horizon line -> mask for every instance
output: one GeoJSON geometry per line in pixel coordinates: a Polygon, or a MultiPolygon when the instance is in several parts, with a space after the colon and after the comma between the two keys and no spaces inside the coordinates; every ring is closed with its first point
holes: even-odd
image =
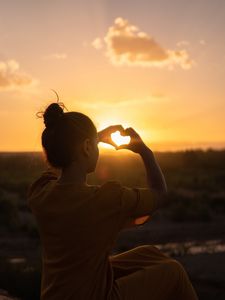
{"type": "MultiPolygon", "coordinates": [[[[212,148],[214,147],[200,148],[201,147],[193,148],[176,149],[160,150],[151,150],[155,153],[174,153],[192,151],[199,151],[206,152],[208,151],[221,152],[225,151],[225,146],[222,148],[212,148]]],[[[0,155],[5,154],[44,154],[43,151],[39,150],[35,151],[27,150],[8,150],[10,151],[4,150],[0,150],[0,155]]],[[[99,154],[102,155],[114,155],[119,152],[117,151],[114,152],[114,149],[108,149],[101,153],[99,154]]],[[[126,152],[122,152],[120,149],[120,154],[123,155],[127,155],[134,154],[133,152],[126,149],[122,149],[122,150],[126,150],[126,152]]]]}
{"type": "MultiPolygon", "coordinates": [[[[181,152],[193,150],[194,151],[200,150],[204,151],[211,150],[217,151],[221,151],[225,150],[225,141],[211,142],[201,141],[203,142],[194,142],[176,141],[178,142],[172,141],[166,141],[162,143],[158,142],[150,142],[144,143],[154,152],[181,152]]],[[[43,153],[43,149],[38,147],[39,148],[38,150],[26,149],[18,149],[14,150],[10,149],[0,149],[0,153],[43,153]]],[[[105,153],[110,153],[110,152],[114,153],[115,149],[111,145],[109,148],[105,147],[106,143],[101,143],[100,142],[99,147],[100,152],[105,153]]],[[[124,149],[122,150],[126,150],[125,154],[127,154],[129,150],[124,149]]],[[[124,153],[124,152],[120,150],[123,155],[124,153]]]]}

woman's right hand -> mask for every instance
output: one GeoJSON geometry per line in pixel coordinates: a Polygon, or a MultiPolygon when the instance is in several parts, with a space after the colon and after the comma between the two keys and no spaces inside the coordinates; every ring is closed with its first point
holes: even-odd
{"type": "Polygon", "coordinates": [[[138,133],[131,127],[124,129],[124,131],[123,135],[131,136],[129,137],[131,138],[129,144],[124,144],[116,147],[116,150],[123,149],[127,149],[140,154],[148,148],[143,141],[138,133]]]}

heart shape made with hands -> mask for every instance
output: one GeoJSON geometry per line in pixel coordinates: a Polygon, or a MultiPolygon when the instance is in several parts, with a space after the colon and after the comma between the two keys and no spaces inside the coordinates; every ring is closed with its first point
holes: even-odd
{"type": "Polygon", "coordinates": [[[115,131],[117,132],[111,133],[111,138],[114,143],[118,146],[125,144],[129,144],[130,142],[130,138],[131,140],[130,136],[122,136],[120,133],[120,131],[115,131]]]}

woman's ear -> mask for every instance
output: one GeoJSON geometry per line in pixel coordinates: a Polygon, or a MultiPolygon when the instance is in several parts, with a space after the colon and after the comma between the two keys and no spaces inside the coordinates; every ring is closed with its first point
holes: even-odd
{"type": "Polygon", "coordinates": [[[88,138],[84,140],[83,145],[83,150],[85,155],[89,157],[91,153],[91,142],[89,138],[88,138]]]}

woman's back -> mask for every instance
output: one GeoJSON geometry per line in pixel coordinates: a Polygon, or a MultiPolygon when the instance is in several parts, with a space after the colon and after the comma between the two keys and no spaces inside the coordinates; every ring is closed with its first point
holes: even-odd
{"type": "MultiPolygon", "coordinates": [[[[74,184],[62,184],[58,183],[57,178],[51,172],[45,172],[30,188],[28,196],[28,204],[37,220],[39,230],[42,243],[42,258],[43,262],[42,285],[42,300],[47,299],[65,299],[66,294],[68,299],[106,299],[110,293],[113,282],[113,276],[111,266],[108,259],[110,251],[113,245],[118,232],[122,229],[131,218],[133,209],[138,217],[138,205],[137,190],[124,187],[117,182],[113,181],[109,181],[101,186],[81,186],[74,184]]],[[[143,215],[147,210],[150,211],[151,207],[149,198],[152,197],[152,208],[154,198],[147,189],[141,189],[141,201],[147,200],[145,208],[139,206],[139,214],[143,215]]]]}

